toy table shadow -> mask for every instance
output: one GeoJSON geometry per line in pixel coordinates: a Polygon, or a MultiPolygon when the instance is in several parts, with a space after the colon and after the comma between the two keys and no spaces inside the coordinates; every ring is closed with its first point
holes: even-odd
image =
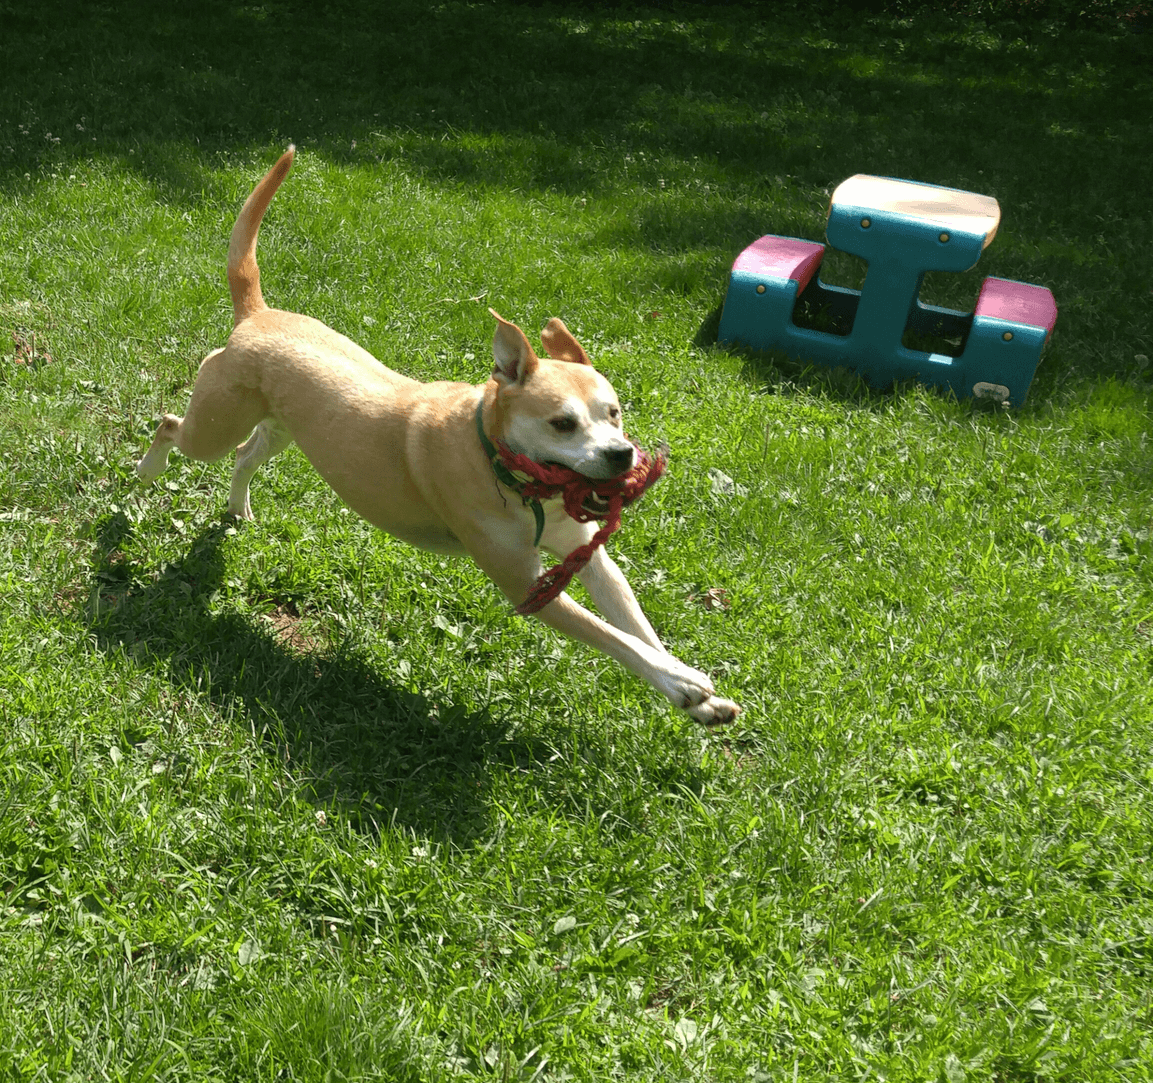
{"type": "Polygon", "coordinates": [[[759,350],[779,349],[799,359],[852,368],[879,389],[910,378],[950,389],[959,397],[978,396],[1018,406],[1023,403],[1058,314],[1053,296],[1046,287],[987,276],[972,314],[921,303],[918,292],[928,271],[964,271],[974,266],[995,235],[1000,221],[1000,205],[991,197],[922,183],[858,174],[840,184],[831,198],[826,234],[830,246],[864,259],[869,266],[861,291],[824,284],[818,273],[826,249],[821,243],[772,235],[763,236],[740,253],[733,265],[717,338],[720,344],[740,343],[759,350]],[[902,343],[909,333],[961,341],[960,356],[912,349],[902,343]],[[834,326],[851,328],[844,334],[798,326],[795,319],[800,302],[811,311],[825,312],[834,326]]]}

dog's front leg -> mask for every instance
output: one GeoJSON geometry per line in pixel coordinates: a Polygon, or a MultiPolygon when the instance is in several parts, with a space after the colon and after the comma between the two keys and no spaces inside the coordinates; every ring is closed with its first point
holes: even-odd
{"type": "Polygon", "coordinates": [[[740,707],[731,701],[715,696],[711,679],[702,672],[686,665],[659,645],[655,647],[633,635],[605,622],[565,594],[561,594],[536,614],[544,623],[611,656],[641,677],[699,722],[709,724],[729,722],[740,713],[740,707]]]}
{"type": "MultiPolygon", "coordinates": [[[[654,646],[636,635],[608,623],[563,593],[539,611],[537,617],[549,626],[610,656],[649,683],[673,703],[702,724],[728,723],[740,713],[740,707],[731,701],[715,696],[712,683],[707,675],[682,663],[658,644],[654,646]]],[[[479,565],[515,605],[525,597],[541,570],[539,556],[535,549],[496,543],[491,534],[461,538],[479,565]]],[[[612,572],[601,565],[598,586],[613,579],[612,572]]],[[[617,568],[615,574],[623,584],[635,607],[636,601],[617,568]]],[[[656,636],[641,614],[641,618],[655,642],[656,636]]]]}
{"type": "Polygon", "coordinates": [[[600,613],[614,626],[630,634],[663,653],[668,653],[641,608],[626,578],[618,565],[602,548],[597,548],[586,567],[578,575],[600,613]]]}
{"type": "MultiPolygon", "coordinates": [[[[589,593],[598,611],[615,627],[634,636],[662,653],[666,650],[642,610],[626,578],[618,566],[603,548],[597,548],[584,569],[576,574],[589,593]]],[[[549,522],[542,539],[542,546],[560,559],[579,546],[587,543],[596,531],[596,525],[591,523],[583,524],[565,516],[563,522],[549,522]]]]}

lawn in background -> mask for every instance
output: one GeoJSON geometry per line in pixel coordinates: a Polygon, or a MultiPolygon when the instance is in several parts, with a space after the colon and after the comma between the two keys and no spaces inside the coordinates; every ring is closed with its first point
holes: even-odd
{"type": "Polygon", "coordinates": [[[280,1079],[1141,1080],[1152,1062],[1153,553],[1151,39],[1115,23],[1018,22],[798,6],[270,3],[0,5],[0,892],[0,1076],[13,1079],[267,1080],[280,1079]],[[322,319],[414,377],[485,380],[494,307],[532,334],[560,314],[618,388],[633,436],[672,447],[670,475],[632,510],[611,545],[663,639],[747,708],[739,726],[703,732],[613,663],[519,618],[473,565],[412,551],[349,515],[294,449],[263,469],[253,485],[254,525],[223,518],[229,466],[181,459],[150,489],[131,475],[161,412],[183,410],[198,363],[231,329],[224,263],[228,233],[247,191],[291,140],[299,155],[260,235],[265,298],[322,319]],[[893,175],[991,193],[1002,203],[1002,230],[973,273],[929,278],[926,301],[970,308],[985,273],[1048,284],[1061,311],[1026,407],[1008,412],[909,387],[875,393],[847,376],[713,346],[729,262],[761,232],[820,238],[829,192],[854,171],[893,175]]]}

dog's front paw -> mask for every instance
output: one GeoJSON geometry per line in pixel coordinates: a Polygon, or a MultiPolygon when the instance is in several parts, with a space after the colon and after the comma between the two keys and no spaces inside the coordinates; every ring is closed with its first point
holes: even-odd
{"type": "Polygon", "coordinates": [[[702,672],[686,665],[668,656],[664,672],[657,681],[657,685],[673,704],[682,709],[695,720],[706,725],[720,725],[731,721],[742,712],[740,706],[733,702],[716,696],[711,680],[702,672]]]}
{"type": "Polygon", "coordinates": [[[687,710],[700,704],[713,696],[714,690],[712,683],[708,676],[702,672],[684,664],[674,657],[668,654],[660,656],[660,671],[655,675],[654,684],[674,705],[687,710]]]}
{"type": "Polygon", "coordinates": [[[709,726],[723,725],[732,722],[742,712],[742,708],[734,702],[720,697],[712,696],[702,702],[692,707],[685,708],[687,714],[699,723],[709,726]]]}

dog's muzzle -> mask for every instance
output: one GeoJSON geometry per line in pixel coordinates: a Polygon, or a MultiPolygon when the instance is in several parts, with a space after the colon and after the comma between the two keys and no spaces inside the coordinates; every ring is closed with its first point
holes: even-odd
{"type": "Polygon", "coordinates": [[[628,472],[633,467],[635,459],[635,450],[631,444],[618,448],[606,449],[600,453],[604,461],[612,472],[611,476],[616,477],[628,472]]]}

